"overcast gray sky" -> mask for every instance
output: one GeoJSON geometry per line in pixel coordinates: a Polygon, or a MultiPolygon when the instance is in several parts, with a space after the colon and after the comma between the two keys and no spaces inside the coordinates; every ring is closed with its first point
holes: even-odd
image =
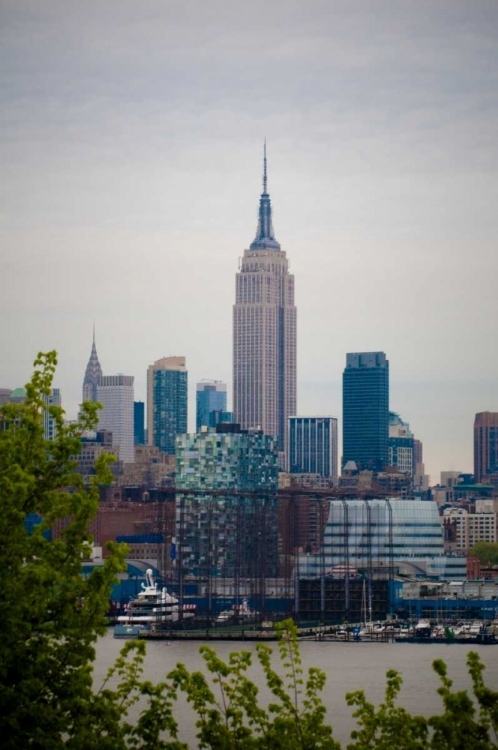
{"type": "MultiPolygon", "coordinates": [[[[27,381],[36,351],[56,348],[61,356],[57,379],[69,417],[76,415],[95,319],[99,357],[105,373],[135,374],[135,398],[145,399],[146,367],[157,358],[171,354],[186,354],[191,394],[200,378],[231,381],[231,319],[238,259],[254,237],[261,184],[262,142],[268,139],[269,179],[276,236],[289,257],[296,280],[298,315],[298,412],[341,415],[341,379],[347,351],[384,350],[390,359],[391,408],[401,414],[424,444],[426,468],[435,482],[444,469],[472,470],[472,425],[476,411],[498,411],[497,286],[498,184],[498,5],[496,0],[339,1],[235,0],[84,0],[0,0],[0,161],[1,165],[0,386],[15,387],[27,381]]],[[[190,399],[189,423],[194,425],[194,400],[190,399]]]]}

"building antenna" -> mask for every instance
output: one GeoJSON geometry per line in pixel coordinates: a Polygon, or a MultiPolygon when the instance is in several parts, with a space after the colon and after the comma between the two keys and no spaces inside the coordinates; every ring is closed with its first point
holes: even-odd
{"type": "Polygon", "coordinates": [[[267,192],[267,163],[266,142],[266,137],[265,135],[264,144],[264,163],[263,168],[264,166],[263,173],[263,193],[266,194],[267,192]]]}

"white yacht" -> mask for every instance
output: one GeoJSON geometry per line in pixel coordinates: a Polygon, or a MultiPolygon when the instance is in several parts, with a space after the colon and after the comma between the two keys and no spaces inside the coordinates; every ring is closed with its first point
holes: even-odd
{"type": "Polygon", "coordinates": [[[368,636],[377,635],[385,632],[386,628],[383,624],[379,622],[374,622],[368,621],[363,623],[359,632],[359,636],[368,636]]]}
{"type": "Polygon", "coordinates": [[[249,608],[247,599],[244,599],[240,605],[234,605],[229,609],[221,611],[215,620],[215,624],[220,625],[220,624],[238,622],[255,622],[259,616],[258,612],[249,608]]]}
{"type": "Polygon", "coordinates": [[[115,636],[122,636],[137,635],[140,631],[155,625],[160,625],[178,622],[180,618],[184,620],[195,616],[195,605],[185,604],[181,607],[178,598],[167,591],[166,587],[160,589],[154,580],[152,569],[147,569],[146,574],[146,583],[142,583],[142,589],[136,598],[131,600],[125,608],[124,613],[117,618],[117,624],[114,632],[115,636]]]}
{"type": "Polygon", "coordinates": [[[465,621],[457,623],[454,631],[456,638],[476,638],[481,632],[483,626],[483,622],[479,620],[472,621],[465,621]]]}

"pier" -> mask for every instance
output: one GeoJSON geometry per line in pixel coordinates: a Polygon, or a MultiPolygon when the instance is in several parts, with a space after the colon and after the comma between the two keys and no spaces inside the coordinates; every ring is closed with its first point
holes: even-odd
{"type": "MultiPolygon", "coordinates": [[[[138,637],[142,639],[157,641],[161,640],[170,641],[178,640],[183,641],[187,640],[200,641],[252,641],[259,642],[276,641],[278,637],[276,632],[272,628],[264,629],[257,629],[250,627],[239,627],[233,626],[225,628],[211,628],[191,630],[169,629],[152,629],[142,631],[138,637]]],[[[331,626],[299,627],[297,636],[299,640],[327,642],[333,643],[358,642],[392,643],[397,633],[390,631],[375,632],[359,636],[358,627],[345,629],[341,626],[333,625],[331,626]]]]}

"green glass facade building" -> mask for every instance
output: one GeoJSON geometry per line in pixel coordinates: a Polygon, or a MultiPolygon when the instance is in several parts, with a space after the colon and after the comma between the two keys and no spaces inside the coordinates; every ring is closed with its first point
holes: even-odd
{"type": "Polygon", "coordinates": [[[188,374],[186,366],[186,360],[184,356],[172,356],[161,358],[149,366],[147,372],[147,443],[169,454],[174,454],[176,435],[187,433],[188,401],[188,374]]]}
{"type": "Polygon", "coordinates": [[[176,487],[183,492],[177,495],[176,528],[177,562],[184,574],[212,579],[221,576],[236,579],[276,576],[278,564],[277,493],[278,483],[278,455],[276,438],[252,431],[240,431],[239,425],[221,425],[214,431],[178,436],[176,442],[176,487]]]}

